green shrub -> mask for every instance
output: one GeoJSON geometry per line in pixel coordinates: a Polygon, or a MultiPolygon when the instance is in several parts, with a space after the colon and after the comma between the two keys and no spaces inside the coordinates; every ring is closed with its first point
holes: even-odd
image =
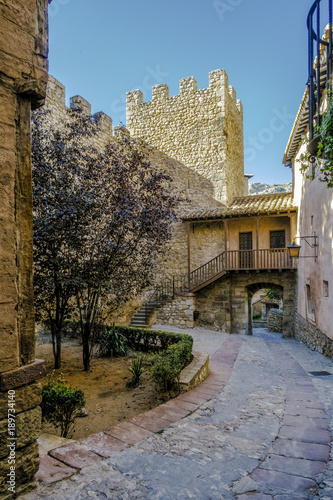
{"type": "MultiPolygon", "coordinates": [[[[153,330],[118,325],[116,329],[119,335],[125,337],[128,348],[151,353],[143,357],[143,364],[152,366],[152,378],[156,384],[165,392],[171,389],[179,380],[181,370],[190,363],[192,356],[193,339],[190,335],[153,330]]],[[[107,333],[107,332],[102,335],[101,344],[107,333]]]]}
{"type": "Polygon", "coordinates": [[[69,386],[57,381],[57,382],[52,381],[49,379],[42,389],[42,402],[41,406],[42,412],[42,420],[53,424],[56,428],[60,427],[61,437],[68,437],[74,428],[75,419],[78,417],[85,404],[85,399],[83,391],[81,389],[69,386]]]}
{"type": "Polygon", "coordinates": [[[141,384],[141,379],[144,378],[143,375],[146,371],[143,366],[143,357],[139,357],[137,358],[132,359],[132,365],[129,369],[132,374],[132,378],[130,382],[126,385],[129,387],[137,387],[141,384]]]}
{"type": "Polygon", "coordinates": [[[179,343],[169,346],[164,353],[160,355],[152,369],[152,378],[162,391],[166,392],[172,389],[177,382],[179,386],[179,379],[182,369],[189,364],[192,358],[192,345],[193,341],[190,336],[191,342],[187,339],[182,339],[179,343]]]}
{"type": "Polygon", "coordinates": [[[111,327],[105,334],[101,336],[99,347],[99,355],[102,357],[114,357],[125,356],[128,351],[128,347],[126,338],[116,328],[113,323],[111,327]]]}

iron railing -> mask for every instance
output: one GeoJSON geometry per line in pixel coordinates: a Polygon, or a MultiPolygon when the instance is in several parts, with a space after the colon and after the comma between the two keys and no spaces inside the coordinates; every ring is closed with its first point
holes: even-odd
{"type": "Polygon", "coordinates": [[[154,286],[154,290],[152,295],[151,300],[161,303],[167,300],[175,297],[175,295],[183,294],[188,292],[188,284],[187,275],[180,275],[178,276],[174,276],[171,278],[167,278],[158,284],[154,286]]]}
{"type": "Polygon", "coordinates": [[[321,0],[315,0],[310,10],[307,18],[308,36],[308,79],[309,101],[309,141],[313,139],[315,123],[320,126],[320,108],[322,93],[326,86],[328,89],[332,73],[332,0],[324,0],[328,5],[328,40],[321,39],[323,31],[321,24],[321,0]],[[326,49],[326,72],[325,67],[321,68],[322,48],[326,49]]]}

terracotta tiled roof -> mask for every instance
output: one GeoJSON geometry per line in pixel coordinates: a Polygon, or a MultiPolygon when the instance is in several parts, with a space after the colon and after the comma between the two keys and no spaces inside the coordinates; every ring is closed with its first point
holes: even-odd
{"type": "Polygon", "coordinates": [[[202,209],[191,212],[183,216],[183,220],[202,220],[230,218],[234,217],[286,213],[292,211],[296,211],[297,207],[294,205],[292,193],[273,193],[275,194],[254,195],[243,197],[234,198],[234,199],[229,207],[222,207],[210,209],[202,209]]]}

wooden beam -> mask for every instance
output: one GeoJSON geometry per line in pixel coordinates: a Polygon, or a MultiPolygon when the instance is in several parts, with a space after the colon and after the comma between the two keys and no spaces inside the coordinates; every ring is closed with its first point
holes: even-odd
{"type": "Polygon", "coordinates": [[[224,249],[226,253],[227,251],[227,220],[224,220],[224,249]]]}
{"type": "Polygon", "coordinates": [[[259,217],[257,217],[256,220],[256,248],[258,251],[259,247],[259,217]]]}

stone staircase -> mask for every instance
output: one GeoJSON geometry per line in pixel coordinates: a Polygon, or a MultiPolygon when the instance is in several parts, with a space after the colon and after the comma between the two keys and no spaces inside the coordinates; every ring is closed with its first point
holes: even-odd
{"type": "Polygon", "coordinates": [[[131,326],[139,328],[147,328],[149,325],[149,319],[150,317],[156,309],[156,308],[160,306],[160,303],[156,301],[153,301],[145,303],[136,311],[131,320],[130,325],[131,326]]]}

